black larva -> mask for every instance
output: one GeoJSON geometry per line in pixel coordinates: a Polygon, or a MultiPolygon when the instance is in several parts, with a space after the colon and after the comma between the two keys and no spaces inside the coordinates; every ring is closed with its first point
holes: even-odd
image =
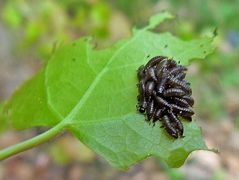
{"type": "Polygon", "coordinates": [[[149,121],[153,118],[155,110],[154,106],[154,102],[152,99],[148,104],[147,109],[146,113],[147,111],[147,120],[149,120],[149,121]]]}
{"type": "Polygon", "coordinates": [[[175,126],[174,128],[174,123],[172,123],[168,116],[169,115],[164,115],[162,118],[163,122],[163,126],[161,127],[164,127],[169,134],[175,138],[178,138],[178,134],[176,128],[175,126]]]}
{"type": "Polygon", "coordinates": [[[179,89],[181,88],[179,87],[175,88],[172,88],[166,89],[163,93],[164,96],[167,97],[172,97],[172,96],[176,97],[180,97],[186,94],[186,93],[183,89],[179,89]]]}
{"type": "Polygon", "coordinates": [[[138,102],[137,108],[139,112],[146,115],[146,120],[153,123],[154,126],[157,121],[162,121],[162,125],[168,134],[175,138],[183,137],[184,130],[183,125],[180,120],[182,118],[188,121],[192,121],[192,116],[194,113],[192,109],[194,102],[193,98],[191,96],[192,92],[190,87],[190,83],[185,80],[186,72],[187,68],[181,65],[178,65],[176,61],[163,56],[156,56],[151,59],[145,66],[143,65],[138,68],[137,74],[139,82],[138,87],[139,91],[139,95],[137,96],[138,102]]]}
{"type": "Polygon", "coordinates": [[[152,58],[146,65],[146,67],[150,68],[151,67],[152,67],[157,64],[165,58],[162,56],[156,56],[152,58]]]}

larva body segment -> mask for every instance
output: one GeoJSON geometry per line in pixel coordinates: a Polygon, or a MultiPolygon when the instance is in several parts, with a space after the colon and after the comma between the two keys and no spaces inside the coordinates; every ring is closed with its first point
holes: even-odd
{"type": "Polygon", "coordinates": [[[169,60],[169,63],[168,68],[173,68],[177,66],[177,62],[174,60],[169,60]]]}
{"type": "Polygon", "coordinates": [[[174,100],[175,100],[175,104],[182,107],[189,107],[190,106],[186,100],[181,98],[175,97],[174,100]]]}
{"type": "Polygon", "coordinates": [[[139,80],[143,79],[145,75],[145,72],[143,64],[142,67],[141,65],[137,71],[137,75],[139,80]]]}
{"type": "Polygon", "coordinates": [[[139,101],[138,105],[138,109],[140,113],[144,113],[146,109],[147,105],[145,90],[145,84],[143,80],[138,84],[139,91],[140,93],[138,97],[138,103],[139,101]]]}
{"type": "Polygon", "coordinates": [[[182,99],[186,100],[190,106],[193,106],[194,104],[194,99],[190,96],[186,95],[182,97],[182,99]]]}
{"type": "Polygon", "coordinates": [[[168,74],[167,70],[163,69],[162,69],[160,74],[158,75],[158,79],[160,79],[159,83],[158,81],[157,90],[158,93],[163,93],[163,91],[164,91],[166,87],[165,88],[168,76],[168,74]]]}
{"type": "Polygon", "coordinates": [[[156,69],[157,71],[161,71],[163,69],[168,68],[169,62],[167,58],[165,58],[165,59],[161,61],[157,66],[156,64],[156,69]]]}
{"type": "Polygon", "coordinates": [[[155,70],[153,68],[149,68],[147,72],[146,80],[152,80],[156,82],[157,80],[156,73],[155,75],[155,70]]]}
{"type": "Polygon", "coordinates": [[[154,107],[154,101],[152,101],[148,103],[147,109],[146,113],[147,111],[147,120],[150,121],[154,115],[155,110],[154,107]]]}
{"type": "Polygon", "coordinates": [[[173,75],[179,74],[177,73],[185,71],[187,70],[187,68],[181,65],[178,66],[174,68],[169,72],[173,75]]]}
{"type": "Polygon", "coordinates": [[[180,114],[181,115],[188,116],[192,116],[194,113],[192,109],[191,108],[187,108],[181,107],[177,105],[173,104],[171,104],[173,111],[180,114]]]}
{"type": "Polygon", "coordinates": [[[177,129],[178,134],[181,136],[183,135],[183,133],[184,129],[182,124],[178,118],[173,112],[169,112],[169,116],[170,120],[174,123],[177,129]]]}
{"type": "Polygon", "coordinates": [[[153,123],[154,122],[158,120],[162,117],[163,113],[163,109],[159,109],[157,110],[156,111],[153,119],[153,123]]]}
{"type": "Polygon", "coordinates": [[[156,101],[156,103],[157,103],[159,107],[167,107],[168,109],[172,109],[171,103],[170,105],[166,100],[165,100],[161,97],[157,96],[154,92],[154,97],[156,101]]]}
{"type": "Polygon", "coordinates": [[[174,76],[175,78],[181,80],[185,78],[186,77],[186,73],[185,72],[181,72],[174,76]]]}
{"type": "Polygon", "coordinates": [[[168,79],[168,83],[173,86],[180,86],[181,88],[182,89],[188,92],[189,93],[191,93],[191,89],[188,84],[184,81],[178,79],[174,77],[169,77],[168,79]]]}
{"type": "Polygon", "coordinates": [[[148,96],[151,96],[154,90],[155,86],[155,82],[151,81],[149,81],[148,83],[147,81],[146,88],[146,92],[148,96]]]}

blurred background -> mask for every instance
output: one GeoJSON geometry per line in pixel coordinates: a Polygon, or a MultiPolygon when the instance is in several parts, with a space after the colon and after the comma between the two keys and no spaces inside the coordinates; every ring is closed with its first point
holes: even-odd
{"type": "MultiPolygon", "coordinates": [[[[130,36],[132,26],[141,27],[146,24],[148,18],[157,11],[166,10],[177,16],[174,21],[165,22],[157,31],[169,31],[185,40],[201,37],[212,33],[217,34],[214,43],[216,47],[215,53],[209,56],[203,61],[195,61],[190,65],[188,79],[192,82],[193,94],[196,100],[195,108],[196,114],[195,119],[202,128],[207,145],[211,148],[219,148],[220,154],[203,151],[198,151],[191,154],[184,166],[178,169],[171,169],[157,159],[153,158],[147,159],[132,167],[127,171],[120,171],[113,168],[104,160],[86,147],[66,132],[62,133],[59,137],[43,145],[2,162],[0,166],[0,179],[9,180],[47,179],[114,180],[155,180],[180,179],[205,180],[209,179],[218,180],[224,179],[231,180],[239,179],[239,64],[239,0],[193,0],[189,1],[183,0],[179,1],[173,0],[104,0],[43,0],[39,1],[21,0],[0,0],[0,112],[3,103],[12,93],[15,88],[25,80],[31,77],[51,55],[51,53],[57,45],[69,42],[85,35],[92,35],[97,47],[107,47],[119,39],[130,36]]],[[[44,131],[44,127],[18,132],[8,126],[1,115],[0,120],[0,149],[36,135],[44,131]]]]}

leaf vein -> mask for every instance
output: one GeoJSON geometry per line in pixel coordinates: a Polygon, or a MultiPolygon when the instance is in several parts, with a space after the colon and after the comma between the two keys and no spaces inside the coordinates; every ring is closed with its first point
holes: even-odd
{"type": "Polygon", "coordinates": [[[106,64],[96,77],[92,82],[92,83],[88,88],[84,94],[76,105],[72,110],[67,116],[65,119],[66,122],[74,121],[73,119],[74,117],[88,98],[97,84],[105,73],[108,71],[108,67],[107,67],[121,51],[136,39],[140,33],[144,31],[145,30],[141,30],[130,40],[126,43],[114,53],[106,64]]]}

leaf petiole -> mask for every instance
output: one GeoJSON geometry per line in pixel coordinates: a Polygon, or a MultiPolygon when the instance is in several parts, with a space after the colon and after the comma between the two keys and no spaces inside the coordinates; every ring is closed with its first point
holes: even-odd
{"type": "Polygon", "coordinates": [[[66,123],[62,122],[61,122],[55,126],[47,131],[39,135],[28,140],[24,141],[20,143],[6,148],[2,150],[0,150],[0,160],[3,160],[9,157],[17,154],[21,152],[25,151],[41,144],[44,143],[58,134],[63,130],[66,128],[66,123]]]}

